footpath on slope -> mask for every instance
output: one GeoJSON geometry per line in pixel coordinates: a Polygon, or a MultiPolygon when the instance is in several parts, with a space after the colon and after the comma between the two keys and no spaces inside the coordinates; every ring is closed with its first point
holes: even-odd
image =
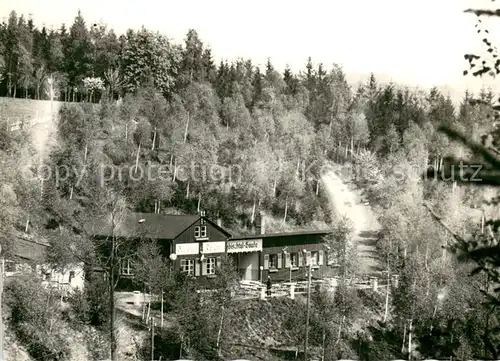
{"type": "Polygon", "coordinates": [[[36,113],[30,125],[32,141],[37,153],[37,157],[36,161],[41,162],[49,155],[50,148],[56,144],[57,124],[57,116],[62,103],[60,102],[53,102],[52,107],[50,101],[37,101],[39,102],[35,105],[36,113]]]}
{"type": "Polygon", "coordinates": [[[345,216],[350,219],[354,227],[353,246],[357,248],[357,251],[360,275],[370,275],[377,274],[382,269],[376,248],[376,240],[381,227],[370,205],[364,203],[361,197],[361,191],[340,178],[334,169],[326,171],[322,176],[321,182],[328,196],[333,214],[335,218],[339,219],[345,216]]]}

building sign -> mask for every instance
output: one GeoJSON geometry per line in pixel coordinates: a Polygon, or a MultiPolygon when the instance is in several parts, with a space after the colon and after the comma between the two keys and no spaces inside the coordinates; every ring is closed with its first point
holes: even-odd
{"type": "Polygon", "coordinates": [[[223,241],[221,242],[207,242],[203,243],[202,249],[204,254],[217,253],[225,253],[225,242],[223,241]]]}
{"type": "Polygon", "coordinates": [[[262,250],[262,239],[256,239],[254,240],[229,241],[227,243],[227,252],[230,253],[253,252],[263,251],[262,250]]]}
{"type": "Polygon", "coordinates": [[[176,249],[175,253],[179,256],[184,255],[190,255],[199,254],[199,243],[185,243],[183,244],[176,244],[176,249]]]}

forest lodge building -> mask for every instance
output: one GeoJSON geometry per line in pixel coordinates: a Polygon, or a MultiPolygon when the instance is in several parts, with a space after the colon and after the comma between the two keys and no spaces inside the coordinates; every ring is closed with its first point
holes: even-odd
{"type": "MultiPolygon", "coordinates": [[[[315,279],[335,275],[335,267],[328,259],[333,260],[322,238],[332,231],[307,231],[283,233],[265,233],[264,225],[258,221],[256,234],[245,236],[233,236],[223,228],[220,221],[213,222],[204,215],[177,215],[146,213],[128,213],[120,224],[114,227],[114,236],[135,240],[147,238],[156,240],[164,256],[171,259],[174,271],[181,271],[200,279],[215,277],[215,269],[220,263],[223,255],[228,254],[233,258],[241,279],[255,281],[266,280],[269,274],[274,281],[283,281],[305,279],[306,261],[311,260],[315,279]]],[[[103,239],[113,235],[112,223],[105,220],[99,220],[88,226],[88,230],[94,237],[103,239]]],[[[122,288],[132,287],[134,275],[133,259],[129,259],[121,264],[122,288]]]]}

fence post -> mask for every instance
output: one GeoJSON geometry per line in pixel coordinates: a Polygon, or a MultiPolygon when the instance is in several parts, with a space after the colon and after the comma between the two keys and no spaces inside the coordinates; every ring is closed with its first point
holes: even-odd
{"type": "Polygon", "coordinates": [[[291,300],[295,299],[295,286],[294,284],[290,284],[290,299],[293,299],[291,300]]]}

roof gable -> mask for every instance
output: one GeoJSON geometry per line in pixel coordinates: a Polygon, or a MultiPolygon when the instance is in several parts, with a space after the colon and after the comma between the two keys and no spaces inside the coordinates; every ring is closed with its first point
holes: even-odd
{"type": "MultiPolygon", "coordinates": [[[[116,221],[115,231],[115,235],[119,237],[143,237],[157,239],[174,239],[199,219],[200,215],[174,215],[147,213],[128,213],[121,219],[116,221]],[[145,220],[140,223],[141,220],[145,220]]],[[[108,237],[112,235],[113,229],[110,218],[94,220],[86,226],[87,232],[94,236],[108,237]]]]}
{"type": "Polygon", "coordinates": [[[218,230],[226,236],[226,237],[230,238],[233,236],[224,229],[204,216],[202,218],[213,227],[218,230]]]}

